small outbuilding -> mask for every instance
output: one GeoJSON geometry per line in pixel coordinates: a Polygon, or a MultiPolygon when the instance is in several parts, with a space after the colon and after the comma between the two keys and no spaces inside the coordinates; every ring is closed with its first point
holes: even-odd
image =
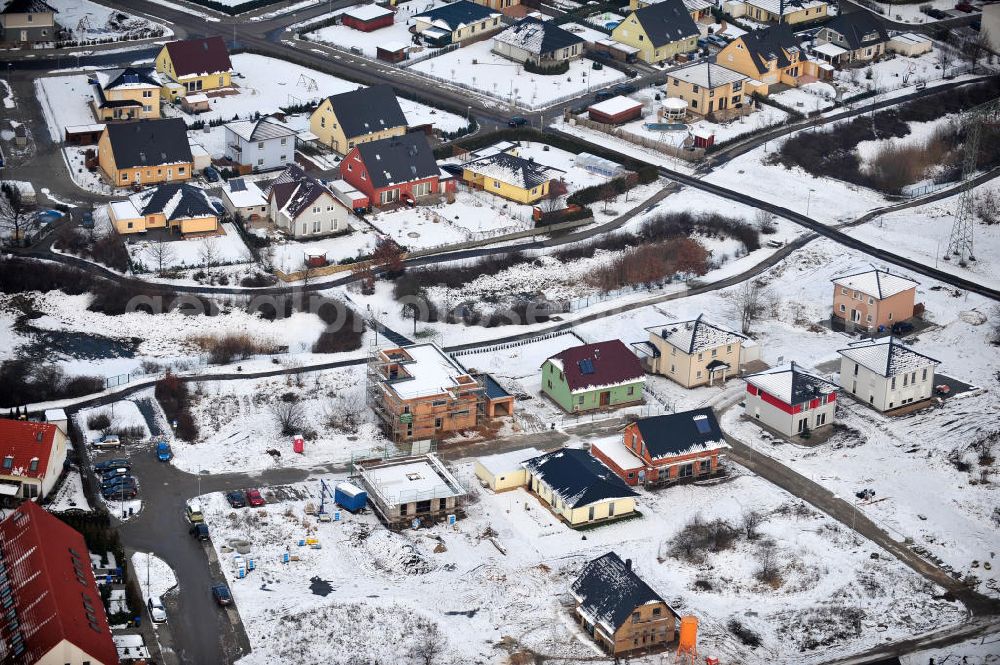
{"type": "Polygon", "coordinates": [[[933,43],[931,39],[925,36],[914,33],[903,33],[891,37],[887,44],[887,49],[892,52],[909,57],[915,57],[932,51],[933,47],[933,43]]]}
{"type": "Polygon", "coordinates": [[[542,452],[534,448],[528,448],[505,453],[487,456],[475,460],[474,470],[477,477],[487,486],[495,492],[500,492],[513,489],[527,485],[527,472],[523,464],[527,460],[541,456],[542,452]]]}
{"type": "Polygon", "coordinates": [[[334,499],[337,504],[350,512],[355,513],[365,508],[367,501],[367,493],[362,489],[353,483],[345,481],[339,483],[335,486],[334,499]]]}
{"type": "Polygon", "coordinates": [[[181,102],[181,106],[184,111],[188,113],[202,113],[210,110],[210,104],[207,95],[201,93],[183,96],[181,102]]]}
{"type": "Polygon", "coordinates": [[[394,24],[394,10],[374,4],[354,6],[342,13],[342,24],[359,31],[370,32],[394,24]]]}
{"type": "Polygon", "coordinates": [[[642,117],[642,103],[625,96],[617,96],[589,106],[588,111],[590,120],[606,124],[618,125],[642,117]]]}
{"type": "Polygon", "coordinates": [[[66,126],[64,129],[65,133],[65,143],[72,145],[92,145],[98,143],[105,128],[105,124],[100,123],[98,124],[93,124],[66,126]]]}
{"type": "Polygon", "coordinates": [[[408,56],[407,52],[408,46],[405,42],[392,41],[382,45],[378,45],[376,49],[376,56],[378,60],[394,63],[405,61],[408,56]]]}

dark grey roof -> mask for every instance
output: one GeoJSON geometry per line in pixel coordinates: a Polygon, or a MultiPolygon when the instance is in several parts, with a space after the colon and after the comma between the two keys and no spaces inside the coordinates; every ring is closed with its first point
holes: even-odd
{"type": "Polygon", "coordinates": [[[886,378],[923,368],[929,365],[938,365],[939,361],[916,351],[893,338],[893,336],[883,340],[867,340],[855,344],[847,348],[838,350],[838,353],[880,375],[886,378]]]}
{"type": "Polygon", "coordinates": [[[168,221],[176,219],[198,217],[207,215],[216,216],[217,212],[212,205],[205,191],[193,185],[184,183],[171,183],[159,186],[140,195],[142,205],[140,211],[143,215],[162,213],[166,215],[168,221]]]}
{"type": "Polygon", "coordinates": [[[561,171],[506,152],[499,152],[462,164],[463,168],[469,169],[479,174],[525,189],[537,187],[556,178],[561,171]]]}
{"type": "Polygon", "coordinates": [[[888,41],[889,37],[888,33],[881,21],[868,11],[862,10],[844,14],[840,14],[825,24],[823,28],[833,31],[843,36],[852,50],[868,47],[888,41]]]}
{"type": "Polygon", "coordinates": [[[486,397],[490,399],[496,399],[510,397],[510,393],[503,388],[491,375],[487,374],[476,375],[476,379],[482,379],[485,389],[486,397]]]}
{"type": "Polygon", "coordinates": [[[386,84],[382,84],[335,95],[329,97],[335,116],[348,139],[396,127],[406,127],[408,123],[400,107],[392,87],[386,84]]]}
{"type": "Polygon", "coordinates": [[[0,14],[37,13],[51,12],[58,13],[58,10],[50,6],[42,0],[11,0],[0,13],[0,14]]]}
{"type": "Polygon", "coordinates": [[[488,7],[465,0],[449,3],[427,12],[415,15],[414,18],[423,18],[433,22],[441,21],[448,26],[451,31],[455,31],[460,27],[484,20],[499,12],[488,7]]]}
{"type": "Polygon", "coordinates": [[[440,171],[426,136],[421,132],[415,132],[406,135],[362,143],[356,146],[374,187],[379,188],[428,178],[438,175],[440,171]]]}
{"type": "Polygon", "coordinates": [[[665,603],[665,601],[632,570],[630,561],[623,561],[615,552],[610,552],[587,563],[570,587],[582,613],[594,623],[602,626],[607,632],[612,633],[624,624],[638,607],[652,603],[665,603]]]}
{"type": "Polygon", "coordinates": [[[657,48],[681,40],[700,35],[699,29],[681,0],[664,0],[664,1],[636,10],[635,15],[653,46],[657,48]]]}
{"type": "Polygon", "coordinates": [[[837,391],[837,386],[831,382],[808,373],[802,369],[793,361],[788,368],[776,368],[745,377],[747,382],[791,405],[800,404],[837,391]]]}
{"type": "Polygon", "coordinates": [[[565,448],[525,461],[525,467],[552,489],[568,507],[573,508],[611,499],[630,498],[638,495],[606,466],[584,450],[565,448]]]}
{"type": "Polygon", "coordinates": [[[106,71],[107,81],[103,86],[106,90],[128,85],[143,84],[159,88],[162,84],[152,67],[128,67],[120,69],[106,71]]]}
{"type": "Polygon", "coordinates": [[[303,169],[297,165],[293,164],[287,167],[272,184],[267,194],[269,200],[274,196],[278,208],[286,211],[293,220],[304,210],[325,193],[333,195],[324,185],[315,178],[305,173],[303,169]]]}
{"type": "Polygon", "coordinates": [[[193,162],[185,122],[179,118],[170,119],[144,120],[133,122],[108,124],[105,130],[108,134],[116,165],[118,169],[176,163],[193,162]]]}
{"type": "Polygon", "coordinates": [[[542,21],[533,17],[527,17],[497,35],[494,40],[517,46],[531,53],[538,55],[546,54],[584,42],[583,38],[560,27],[548,21],[542,21]]]}
{"type": "Polygon", "coordinates": [[[654,460],[666,457],[726,447],[724,438],[712,408],[706,407],[683,412],[639,419],[636,423],[650,456],[654,460]]]}
{"type": "Polygon", "coordinates": [[[768,71],[767,63],[773,60],[777,60],[777,68],[783,68],[792,64],[785,53],[799,50],[798,42],[788,24],[780,24],[763,29],[755,30],[741,36],[740,38],[745,46],[758,72],[762,75],[768,71]]]}

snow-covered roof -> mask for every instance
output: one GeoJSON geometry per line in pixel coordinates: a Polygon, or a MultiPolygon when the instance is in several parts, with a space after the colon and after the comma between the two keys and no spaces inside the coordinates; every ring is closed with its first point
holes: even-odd
{"type": "Polygon", "coordinates": [[[690,354],[701,352],[724,345],[738,343],[744,340],[744,336],[708,322],[699,315],[696,319],[692,320],[668,323],[663,325],[646,328],[646,330],[657,335],[670,345],[680,349],[683,353],[690,354]]]}
{"type": "Polygon", "coordinates": [[[240,178],[231,178],[222,189],[223,194],[235,208],[243,208],[257,206],[262,206],[266,204],[266,198],[255,182],[240,178]]]}
{"type": "Polygon", "coordinates": [[[410,359],[401,363],[408,376],[389,381],[387,386],[404,400],[441,394],[461,385],[466,385],[459,382],[460,377],[469,376],[468,371],[433,343],[427,343],[407,346],[402,349],[410,359]]]}
{"type": "Polygon", "coordinates": [[[725,439],[713,410],[710,406],[699,409],[638,419],[634,424],[641,434],[647,452],[653,461],[708,451],[715,451],[731,448],[725,439]]]}
{"type": "Polygon", "coordinates": [[[350,8],[343,12],[342,16],[348,16],[361,21],[367,21],[393,14],[393,11],[375,4],[369,4],[367,5],[362,5],[350,8]]]}
{"type": "Polygon", "coordinates": [[[592,105],[587,110],[611,116],[630,111],[642,106],[641,102],[625,96],[616,96],[592,105]]]}
{"type": "Polygon", "coordinates": [[[47,422],[55,422],[60,421],[67,420],[67,415],[63,409],[48,409],[44,411],[44,417],[47,422]]]}
{"type": "Polygon", "coordinates": [[[584,39],[552,23],[543,21],[530,17],[526,17],[494,37],[496,42],[509,44],[536,55],[547,54],[577,44],[582,44],[584,39]]]}
{"type": "Polygon", "coordinates": [[[378,48],[391,53],[395,53],[404,50],[410,46],[410,45],[405,42],[392,40],[378,46],[378,48]]]}
{"type": "Polygon", "coordinates": [[[246,141],[264,141],[272,139],[291,137],[297,134],[295,130],[269,117],[265,117],[254,121],[236,121],[225,124],[227,130],[232,132],[246,141]]]}
{"type": "Polygon", "coordinates": [[[120,201],[113,201],[108,204],[115,219],[121,220],[124,219],[136,219],[142,216],[136,207],[130,200],[124,200],[120,201]]]}
{"type": "Polygon", "coordinates": [[[604,441],[594,442],[591,447],[592,451],[596,450],[601,453],[621,469],[625,471],[640,469],[645,466],[644,462],[627,448],[619,437],[604,441]]]}
{"type": "Polygon", "coordinates": [[[868,340],[837,351],[841,355],[886,378],[920,369],[932,365],[936,365],[940,362],[916,351],[891,337],[883,340],[868,340]]]}
{"type": "Polygon", "coordinates": [[[830,57],[837,57],[847,52],[847,50],[831,42],[829,43],[825,43],[814,46],[812,50],[817,53],[830,57]]]}
{"type": "Polygon", "coordinates": [[[207,102],[208,98],[206,94],[202,93],[193,94],[185,95],[183,100],[190,104],[194,104],[198,103],[207,102]]]}
{"type": "Polygon", "coordinates": [[[624,53],[631,54],[638,53],[640,49],[617,41],[609,38],[598,40],[596,43],[606,47],[620,51],[624,53]]]}
{"type": "Polygon", "coordinates": [[[477,4],[468,0],[459,0],[449,4],[445,4],[426,12],[416,15],[413,19],[428,23],[449,33],[456,31],[468,25],[480,22],[500,15],[500,13],[482,5],[477,4]]]}
{"type": "Polygon", "coordinates": [[[523,461],[542,455],[542,452],[532,447],[516,450],[494,455],[485,456],[477,459],[478,463],[494,476],[515,471],[521,470],[523,461]]]}
{"type": "Polygon", "coordinates": [[[717,64],[705,62],[695,64],[672,71],[668,74],[668,78],[678,79],[705,88],[711,89],[746,79],[745,75],[717,64]]]}
{"type": "Polygon", "coordinates": [[[887,298],[915,287],[920,284],[914,280],[881,270],[874,269],[868,271],[837,277],[830,281],[839,286],[858,291],[867,295],[882,299],[887,298]]]}
{"type": "Polygon", "coordinates": [[[162,81],[153,67],[129,67],[124,68],[94,72],[99,85],[103,90],[120,89],[130,89],[157,88],[162,87],[162,81]]]}
{"type": "Polygon", "coordinates": [[[559,497],[567,507],[577,508],[607,501],[634,497],[638,495],[604,464],[584,450],[565,448],[527,460],[523,464],[526,469],[550,488],[555,496],[559,497]]]}
{"type": "Polygon", "coordinates": [[[130,202],[141,215],[163,214],[167,220],[185,219],[210,216],[215,217],[217,213],[204,189],[187,183],[167,183],[154,188],[140,192],[129,197],[130,202]]]}
{"type": "Polygon", "coordinates": [[[92,123],[90,124],[76,125],[66,126],[65,130],[68,134],[83,133],[92,133],[103,132],[106,126],[104,123],[92,123]]]}
{"type": "Polygon", "coordinates": [[[429,498],[445,498],[463,496],[465,491],[454,477],[433,454],[428,454],[422,458],[412,461],[392,462],[375,466],[359,466],[361,479],[371,495],[375,495],[385,503],[394,505],[429,498]]]}
{"type": "Polygon", "coordinates": [[[558,177],[563,171],[505,152],[499,152],[470,162],[464,163],[463,168],[477,174],[515,186],[522,189],[531,189],[537,187],[558,177]]]}
{"type": "Polygon", "coordinates": [[[789,367],[779,367],[746,377],[747,383],[775,397],[789,405],[800,404],[821,396],[836,392],[837,386],[831,382],[806,372],[793,362],[789,367]]]}
{"type": "Polygon", "coordinates": [[[784,16],[805,9],[809,9],[821,7],[828,3],[823,0],[784,0],[783,14],[782,11],[782,0],[744,0],[745,4],[760,8],[765,10],[772,14],[778,15],[780,12],[784,16]]]}
{"type": "Polygon", "coordinates": [[[618,628],[622,626],[636,609],[644,605],[666,602],[632,570],[631,560],[623,561],[615,552],[610,552],[587,563],[571,586],[571,591],[578,605],[578,610],[594,624],[598,624],[609,637],[613,637],[618,628]]]}
{"type": "Polygon", "coordinates": [[[915,45],[918,44],[923,44],[931,42],[930,38],[910,32],[912,33],[903,33],[895,35],[889,40],[899,43],[915,45]]]}

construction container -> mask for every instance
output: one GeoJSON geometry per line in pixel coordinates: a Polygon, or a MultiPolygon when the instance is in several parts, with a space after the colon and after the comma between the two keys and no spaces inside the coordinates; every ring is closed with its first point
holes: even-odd
{"type": "Polygon", "coordinates": [[[345,509],[353,513],[357,512],[365,507],[367,502],[367,494],[364,490],[349,482],[341,482],[336,485],[335,490],[334,499],[336,503],[345,509]]]}

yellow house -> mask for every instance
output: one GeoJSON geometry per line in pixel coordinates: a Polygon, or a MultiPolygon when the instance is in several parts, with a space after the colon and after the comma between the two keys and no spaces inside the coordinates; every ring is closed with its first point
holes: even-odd
{"type": "Polygon", "coordinates": [[[501,12],[504,9],[515,6],[520,4],[520,0],[474,0],[475,3],[501,12]]]}
{"type": "Polygon", "coordinates": [[[779,84],[794,86],[814,80],[819,71],[818,64],[807,59],[798,46],[798,42],[788,25],[781,24],[747,33],[737,38],[721,50],[716,57],[716,63],[728,69],[736,71],[749,77],[757,92],[764,95],[768,94],[769,86],[779,84]]]}
{"type": "Polygon", "coordinates": [[[606,466],[585,450],[565,448],[524,461],[528,488],[557,517],[573,528],[619,519],[635,513],[637,494],[606,466]]]}
{"type": "Polygon", "coordinates": [[[745,10],[744,16],[760,23],[779,23],[780,16],[780,23],[791,25],[822,19],[828,15],[828,3],[822,0],[784,0],[782,8],[782,0],[744,0],[745,10]]]}
{"type": "Polygon", "coordinates": [[[414,16],[414,31],[426,42],[434,46],[442,46],[484,36],[507,27],[500,21],[502,14],[488,7],[466,0],[459,0],[449,4],[445,4],[422,14],[414,16]]]}
{"type": "Polygon", "coordinates": [[[528,460],[542,455],[542,452],[534,448],[518,450],[479,458],[474,463],[474,472],[481,482],[495,492],[501,492],[528,485],[528,474],[522,463],[528,460]]]}
{"type": "Polygon", "coordinates": [[[683,99],[686,104],[689,112],[702,116],[713,113],[742,107],[747,98],[755,89],[749,82],[748,77],[736,71],[708,62],[702,62],[671,71],[667,75],[667,83],[664,90],[668,97],[683,99]]]}
{"type": "Polygon", "coordinates": [[[648,328],[649,341],[633,343],[633,348],[642,361],[645,371],[665,376],[687,388],[725,382],[728,377],[738,374],[740,368],[741,348],[744,336],[707,322],[700,316],[694,320],[674,322],[648,328]]]}
{"type": "Polygon", "coordinates": [[[164,97],[172,101],[189,94],[230,87],[231,83],[232,65],[225,42],[221,36],[208,37],[210,38],[185,40],[170,42],[163,46],[156,58],[156,71],[166,79],[162,92],[164,97]]]}
{"type": "Polygon", "coordinates": [[[98,121],[104,122],[121,120],[154,119],[160,117],[160,90],[163,84],[153,68],[128,68],[97,72],[95,76],[96,81],[93,86],[94,94],[92,109],[98,121]]]}
{"type": "MultiPolygon", "coordinates": [[[[713,4],[710,0],[682,0],[693,20],[698,21],[710,17],[713,4]]],[[[630,0],[629,5],[629,9],[633,11],[655,4],[657,0],[630,0]]]]}
{"type": "Polygon", "coordinates": [[[664,0],[664,1],[635,10],[612,31],[612,39],[623,44],[638,49],[638,59],[653,64],[672,59],[677,55],[695,50],[700,33],[688,10],[680,0],[664,0]]]}
{"type": "Polygon", "coordinates": [[[191,184],[179,183],[162,185],[136,194],[125,200],[108,203],[109,217],[119,234],[140,233],[150,229],[166,229],[184,235],[198,233],[215,233],[219,227],[217,213],[204,190],[191,184]]]}
{"type": "Polygon", "coordinates": [[[340,154],[345,155],[358,144],[407,134],[407,122],[391,86],[383,84],[331,96],[322,101],[310,117],[310,131],[318,137],[319,142],[340,154]]]}
{"type": "Polygon", "coordinates": [[[0,12],[0,44],[11,45],[25,45],[34,43],[56,41],[60,27],[54,20],[54,14],[59,12],[42,0],[10,0],[0,12]]]}
{"type": "Polygon", "coordinates": [[[100,168],[113,185],[123,187],[145,184],[185,181],[192,177],[193,159],[185,122],[179,118],[107,124],[98,142],[98,160],[100,168]]]}
{"type": "Polygon", "coordinates": [[[525,204],[530,204],[542,199],[550,192],[551,183],[564,171],[543,165],[508,152],[497,152],[463,164],[463,180],[473,186],[507,199],[525,204]]]}

